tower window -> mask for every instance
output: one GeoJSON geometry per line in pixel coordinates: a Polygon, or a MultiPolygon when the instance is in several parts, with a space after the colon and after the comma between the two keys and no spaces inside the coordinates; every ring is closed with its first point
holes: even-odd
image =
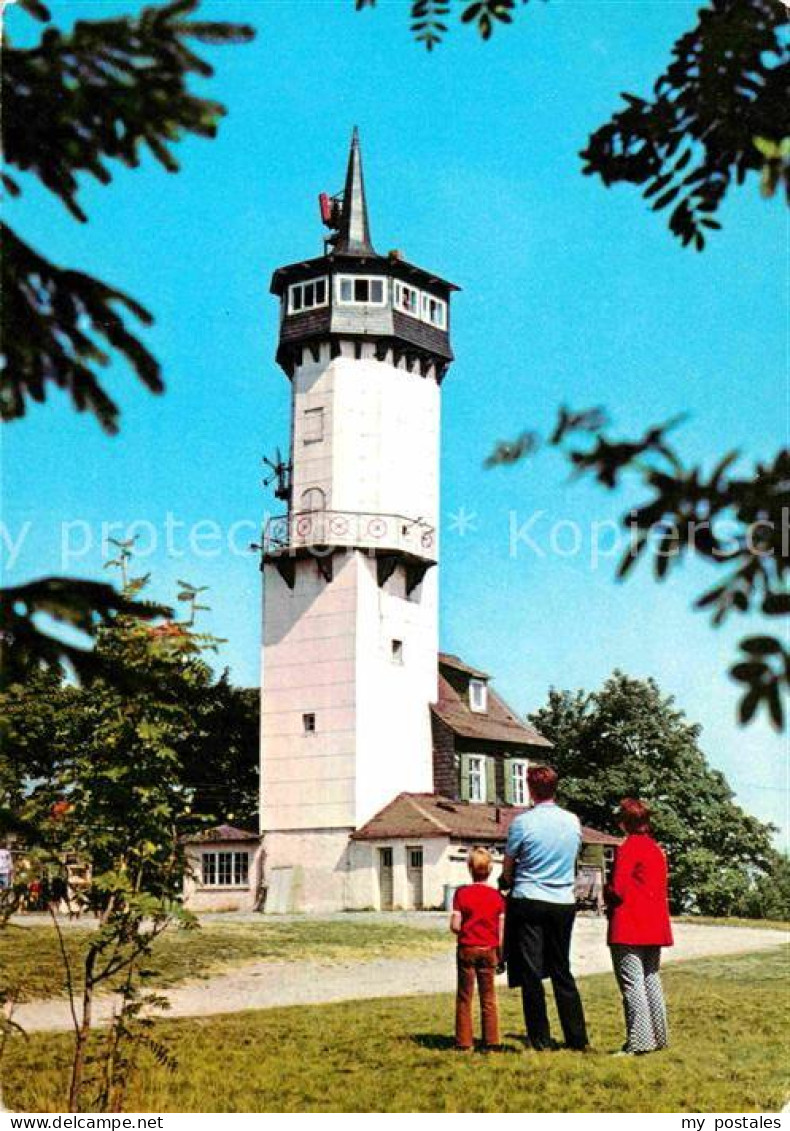
{"type": "Polygon", "coordinates": [[[289,289],[288,312],[294,314],[324,306],[328,304],[328,279],[324,277],[292,285],[289,289]]]}
{"type": "Polygon", "coordinates": [[[433,296],[427,293],[423,293],[422,298],[422,319],[441,329],[445,329],[447,322],[447,305],[444,301],[433,296]]]}
{"type": "Polygon", "coordinates": [[[396,308],[416,318],[420,318],[420,293],[417,289],[407,285],[397,280],[394,285],[395,289],[395,304],[396,308]]]}
{"type": "Polygon", "coordinates": [[[469,698],[471,710],[480,713],[485,713],[487,710],[487,686],[484,680],[476,679],[471,679],[469,686],[469,698]]]}
{"type": "Polygon", "coordinates": [[[304,734],[313,734],[316,730],[316,717],[315,713],[312,712],[308,713],[304,713],[302,717],[304,734]]]}
{"type": "Polygon", "coordinates": [[[321,407],[306,409],[303,416],[303,439],[304,443],[310,443],[319,442],[324,439],[324,409],[321,407]]]}
{"type": "Polygon", "coordinates": [[[383,305],[385,301],[385,280],[380,277],[346,276],[338,276],[337,300],[344,305],[383,305]]]}
{"type": "Polygon", "coordinates": [[[302,492],[301,499],[301,512],[320,512],[326,510],[326,496],[323,490],[317,487],[313,487],[302,492]]]}
{"type": "Polygon", "coordinates": [[[391,644],[391,658],[394,663],[403,664],[403,640],[392,639],[391,644]]]}

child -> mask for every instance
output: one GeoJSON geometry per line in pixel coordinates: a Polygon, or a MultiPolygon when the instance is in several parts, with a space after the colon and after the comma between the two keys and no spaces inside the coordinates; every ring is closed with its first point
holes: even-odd
{"type": "Polygon", "coordinates": [[[486,883],[493,867],[491,854],[484,848],[476,847],[470,851],[467,863],[473,882],[458,889],[454,897],[450,928],[458,937],[457,962],[458,977],[456,1007],[456,1048],[468,1052],[473,1046],[472,1001],[476,979],[478,987],[481,1007],[484,1049],[498,1048],[500,1044],[498,1012],[494,977],[502,962],[505,902],[500,893],[486,883]]]}

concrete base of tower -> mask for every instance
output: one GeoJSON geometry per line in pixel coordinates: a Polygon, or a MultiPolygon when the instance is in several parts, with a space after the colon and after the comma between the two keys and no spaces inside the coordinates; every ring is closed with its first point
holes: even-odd
{"type": "Polygon", "coordinates": [[[301,913],[326,913],[354,908],[353,879],[349,848],[352,828],[344,829],[307,829],[267,831],[263,836],[265,901],[262,909],[268,914],[301,913]]]}

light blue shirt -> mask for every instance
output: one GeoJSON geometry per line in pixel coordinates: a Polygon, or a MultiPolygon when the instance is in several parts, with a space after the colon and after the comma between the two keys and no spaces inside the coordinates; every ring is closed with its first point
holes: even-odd
{"type": "Polygon", "coordinates": [[[515,860],[515,871],[512,895],[518,898],[527,898],[561,904],[575,903],[574,889],[575,865],[582,839],[580,822],[576,816],[552,802],[541,802],[514,819],[509,828],[505,853],[515,860]]]}

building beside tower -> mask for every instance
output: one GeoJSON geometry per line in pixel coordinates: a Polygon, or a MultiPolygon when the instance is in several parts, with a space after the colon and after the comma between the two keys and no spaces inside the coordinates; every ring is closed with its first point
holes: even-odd
{"type": "Polygon", "coordinates": [[[501,850],[510,820],[526,802],[526,767],[551,745],[521,719],[490,688],[488,675],[438,650],[440,404],[442,385],[453,357],[450,336],[453,283],[406,260],[397,252],[380,255],[372,244],[359,140],[354,131],[342,195],[321,198],[322,216],[330,232],[321,255],[276,269],[270,288],[281,304],[276,359],[291,384],[290,456],[276,468],[284,514],[269,521],[264,534],[260,845],[244,845],[244,831],[225,826],[190,845],[198,880],[192,898],[202,906],[262,906],[266,912],[441,906],[446,886],[465,881],[465,852],[475,843],[501,850]]]}

